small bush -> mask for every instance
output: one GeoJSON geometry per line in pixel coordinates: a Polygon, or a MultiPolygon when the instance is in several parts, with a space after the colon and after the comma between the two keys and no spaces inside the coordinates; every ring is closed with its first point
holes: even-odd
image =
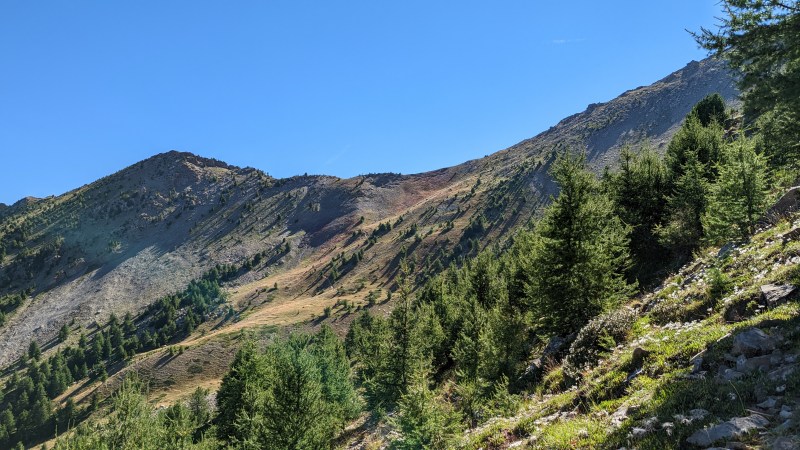
{"type": "Polygon", "coordinates": [[[573,379],[579,379],[582,371],[595,365],[602,355],[612,350],[614,346],[623,341],[637,317],[634,311],[627,307],[598,316],[580,330],[575,340],[571,345],[564,363],[564,374],[573,379]]]}

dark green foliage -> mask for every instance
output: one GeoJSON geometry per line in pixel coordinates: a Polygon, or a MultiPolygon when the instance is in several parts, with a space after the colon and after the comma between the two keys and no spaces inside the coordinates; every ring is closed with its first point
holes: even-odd
{"type": "Polygon", "coordinates": [[[360,409],[350,380],[350,369],[341,343],[329,329],[324,328],[316,336],[294,335],[274,342],[261,354],[252,343],[247,343],[238,352],[230,371],[224,378],[218,396],[218,436],[244,448],[313,449],[330,448],[334,437],[340,432],[346,422],[353,419],[360,409]]]}
{"type": "Polygon", "coordinates": [[[667,207],[666,196],[668,192],[668,176],[665,165],[657,153],[647,146],[640,153],[635,153],[626,148],[622,152],[620,158],[620,168],[618,172],[610,175],[605,180],[614,204],[614,209],[623,222],[631,226],[630,245],[634,265],[633,270],[634,279],[647,280],[670,261],[663,256],[668,250],[659,243],[654,231],[657,226],[663,222],[667,207]]]}
{"type": "Polygon", "coordinates": [[[60,329],[58,334],[58,338],[60,342],[64,342],[69,336],[70,332],[69,328],[67,324],[64,324],[60,329]]]}
{"type": "Polygon", "coordinates": [[[389,362],[391,353],[391,333],[387,319],[372,315],[369,311],[365,311],[352,322],[346,337],[345,344],[347,354],[354,364],[354,368],[360,383],[364,389],[366,398],[371,408],[378,409],[392,398],[393,384],[390,379],[389,368],[389,362]]]}
{"type": "Polygon", "coordinates": [[[800,2],[792,0],[782,2],[753,0],[723,0],[724,13],[718,30],[703,29],[695,37],[702,46],[725,60],[740,73],[739,84],[744,98],[745,114],[750,120],[760,118],[757,123],[763,134],[767,153],[776,165],[789,164],[796,166],[800,152],[800,128],[796,126],[800,119],[800,77],[800,35],[797,31],[800,26],[800,2]]]}
{"type": "Polygon", "coordinates": [[[668,208],[665,224],[657,227],[655,231],[659,238],[660,243],[685,258],[698,246],[704,234],[702,219],[706,211],[707,203],[708,188],[705,166],[692,154],[681,168],[681,175],[675,180],[671,195],[667,198],[668,208]]]}
{"type": "Polygon", "coordinates": [[[669,143],[665,157],[665,162],[668,172],[668,179],[673,185],[685,174],[687,166],[690,162],[695,161],[700,164],[703,169],[705,178],[711,182],[715,177],[715,165],[720,159],[724,143],[722,126],[714,121],[707,126],[703,126],[699,117],[691,113],[686,117],[685,121],[669,143]]]}
{"type": "Polygon", "coordinates": [[[708,239],[713,243],[722,243],[729,239],[743,239],[753,233],[757,221],[766,209],[767,191],[767,168],[765,159],[756,153],[754,141],[742,136],[726,148],[723,160],[719,166],[719,180],[710,188],[709,205],[704,223],[708,239]]]}
{"type": "Polygon", "coordinates": [[[536,228],[535,248],[531,265],[530,295],[535,313],[543,330],[563,334],[576,331],[590,319],[616,304],[632,292],[632,287],[625,281],[624,273],[629,264],[628,237],[629,229],[614,215],[611,200],[600,191],[599,182],[585,169],[583,156],[566,155],[559,158],[553,169],[553,176],[561,191],[536,228]]]}
{"type": "Polygon", "coordinates": [[[713,93],[706,96],[692,108],[690,115],[694,116],[698,118],[702,126],[707,127],[713,122],[723,126],[725,125],[728,119],[728,115],[726,111],[726,106],[724,100],[721,95],[717,93],[713,93]]]}
{"type": "Polygon", "coordinates": [[[39,359],[41,355],[41,351],[39,346],[38,345],[35,341],[31,341],[28,348],[28,356],[30,359],[37,360],[39,359]]]}
{"type": "Polygon", "coordinates": [[[407,391],[400,400],[398,409],[399,415],[397,422],[398,428],[403,432],[402,437],[394,445],[400,449],[444,449],[452,447],[452,440],[461,430],[460,417],[453,407],[435,391],[430,389],[427,378],[422,374],[416,374],[407,391]]]}

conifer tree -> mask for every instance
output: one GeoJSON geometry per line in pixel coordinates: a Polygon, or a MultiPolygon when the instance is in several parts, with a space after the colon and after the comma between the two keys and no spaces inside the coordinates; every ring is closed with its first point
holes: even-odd
{"type": "Polygon", "coordinates": [[[720,159],[724,143],[722,126],[715,121],[710,122],[708,126],[704,126],[697,114],[690,113],[669,143],[665,157],[665,162],[668,172],[668,180],[674,185],[685,172],[687,162],[695,158],[705,170],[704,175],[708,181],[712,181],[716,178],[715,165],[720,159]]]}
{"type": "Polygon", "coordinates": [[[638,154],[625,147],[620,156],[620,169],[618,173],[609,175],[607,179],[617,215],[631,227],[631,251],[634,263],[634,275],[638,278],[646,277],[659,266],[668,262],[662,256],[666,249],[659,244],[657,237],[654,233],[654,229],[663,222],[666,211],[666,197],[668,193],[668,180],[666,168],[658,154],[649,147],[645,147],[638,154]]]}
{"type": "Polygon", "coordinates": [[[41,354],[41,350],[37,342],[35,341],[31,341],[28,348],[28,356],[30,359],[37,360],[40,358],[41,354]]]}
{"type": "Polygon", "coordinates": [[[559,157],[554,166],[552,174],[560,189],[560,193],[547,210],[537,229],[538,241],[532,265],[534,271],[530,291],[535,313],[544,331],[562,334],[575,331],[591,318],[616,304],[632,292],[632,287],[625,280],[623,273],[629,265],[628,238],[629,229],[614,215],[611,200],[601,192],[598,181],[585,167],[585,156],[566,153],[559,157]]]}
{"type": "Polygon", "coordinates": [[[765,158],[755,152],[755,144],[752,139],[742,136],[726,147],[725,156],[719,168],[719,178],[710,190],[709,205],[704,221],[708,240],[715,243],[720,243],[728,239],[737,238],[742,239],[753,233],[756,222],[765,209],[767,184],[767,170],[765,158]]]}
{"type": "Polygon", "coordinates": [[[237,429],[236,424],[238,418],[243,414],[254,415],[258,405],[254,405],[250,402],[246,402],[244,397],[247,386],[261,391],[267,379],[264,364],[253,342],[248,340],[240,348],[236,354],[229,370],[224,377],[217,395],[218,425],[217,432],[219,438],[224,440],[237,439],[244,439],[237,429]]]}
{"type": "Polygon", "coordinates": [[[749,121],[758,118],[757,123],[763,135],[764,146],[772,162],[778,165],[789,164],[797,166],[800,153],[800,127],[796,126],[800,118],[800,85],[797,81],[800,77],[800,35],[797,31],[800,26],[800,2],[796,0],[777,1],[747,0],[722,0],[724,15],[717,30],[702,29],[695,36],[699,44],[714,54],[724,59],[741,75],[738,79],[739,87],[743,94],[745,118],[749,121]]]}
{"type": "Polygon", "coordinates": [[[674,183],[673,193],[667,200],[667,220],[663,226],[657,227],[656,232],[662,245],[669,247],[683,257],[688,256],[699,244],[703,236],[703,228],[702,219],[707,207],[708,184],[705,165],[698,160],[696,156],[690,155],[680,170],[681,174],[674,183]]]}

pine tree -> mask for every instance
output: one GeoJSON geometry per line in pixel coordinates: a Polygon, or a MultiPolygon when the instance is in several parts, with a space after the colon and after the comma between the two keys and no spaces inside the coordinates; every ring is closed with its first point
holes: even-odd
{"type": "Polygon", "coordinates": [[[719,168],[719,178],[711,188],[709,199],[709,205],[704,221],[709,242],[719,243],[732,238],[743,239],[753,233],[756,222],[764,211],[767,197],[767,170],[765,158],[755,152],[755,144],[752,139],[742,136],[726,148],[725,157],[719,168]]]}
{"type": "Polygon", "coordinates": [[[718,93],[714,93],[706,96],[692,108],[690,115],[696,116],[699,120],[702,126],[707,127],[714,121],[720,125],[724,126],[728,119],[728,115],[726,111],[726,107],[723,97],[718,93]]]}
{"type": "Polygon", "coordinates": [[[672,195],[667,200],[667,219],[665,225],[655,228],[660,243],[676,252],[683,257],[687,257],[699,244],[703,236],[703,228],[702,219],[706,211],[707,204],[708,186],[705,166],[692,154],[681,168],[681,176],[675,181],[672,195]]]}
{"type": "Polygon", "coordinates": [[[620,301],[632,292],[632,288],[625,280],[623,274],[629,265],[628,236],[629,229],[614,216],[611,200],[600,192],[599,182],[585,167],[584,155],[565,154],[559,157],[554,166],[552,174],[560,189],[560,193],[547,210],[537,229],[538,243],[533,262],[534,274],[530,290],[535,315],[539,317],[540,325],[547,332],[565,334],[576,330],[590,319],[620,301]]]}
{"type": "Polygon", "coordinates": [[[60,342],[65,342],[69,336],[70,332],[69,328],[67,324],[64,324],[60,329],[58,334],[58,338],[60,342]]]}
{"type": "Polygon", "coordinates": [[[315,356],[320,373],[323,390],[323,398],[331,406],[334,419],[343,428],[347,422],[356,418],[360,409],[359,402],[351,380],[352,375],[350,365],[343,344],[328,325],[324,325],[321,329],[312,339],[311,352],[315,356]]]}
{"type": "Polygon", "coordinates": [[[339,424],[333,418],[329,405],[325,401],[320,371],[316,364],[315,358],[307,348],[308,338],[304,336],[291,336],[288,341],[275,343],[269,347],[265,356],[266,365],[273,367],[274,374],[270,382],[263,411],[263,427],[259,432],[259,439],[263,448],[270,448],[292,450],[329,448],[339,424]]]}
{"type": "Polygon", "coordinates": [[[725,60],[741,75],[738,80],[740,90],[743,94],[745,115],[748,121],[759,117],[758,124],[763,134],[766,149],[773,162],[779,165],[790,164],[797,165],[800,152],[800,128],[796,126],[800,119],[800,84],[796,82],[800,77],[800,35],[797,31],[800,26],[800,4],[797,0],[777,1],[742,0],[723,0],[723,16],[718,30],[701,29],[695,36],[700,45],[725,60]]]}
{"type": "Polygon", "coordinates": [[[637,154],[626,148],[620,154],[620,169],[618,173],[610,175],[606,178],[617,215],[631,227],[631,240],[630,244],[636,278],[645,278],[668,262],[662,256],[666,250],[658,241],[654,229],[663,222],[666,211],[666,197],[668,193],[668,180],[666,168],[659,155],[648,146],[637,154]]]}
{"type": "Polygon", "coordinates": [[[719,161],[724,143],[724,134],[722,126],[714,121],[707,126],[703,126],[699,117],[695,114],[690,113],[680,128],[669,143],[665,157],[665,162],[668,172],[668,180],[674,185],[684,174],[688,162],[693,159],[697,160],[705,170],[704,175],[708,181],[712,181],[716,178],[715,165],[719,161]]]}
{"type": "Polygon", "coordinates": [[[37,360],[40,358],[41,354],[41,350],[39,346],[35,341],[31,341],[28,348],[28,356],[30,359],[37,360]]]}
{"type": "Polygon", "coordinates": [[[419,372],[413,376],[407,392],[400,398],[398,419],[396,420],[398,427],[402,432],[402,437],[395,445],[401,449],[446,449],[452,447],[452,441],[460,430],[460,418],[450,405],[429,387],[429,380],[424,372],[419,372]]]}
{"type": "Polygon", "coordinates": [[[392,356],[391,332],[389,326],[388,321],[366,310],[352,322],[346,337],[345,346],[348,355],[352,362],[358,379],[365,392],[365,396],[370,407],[374,409],[379,409],[391,402],[392,383],[390,372],[390,363],[392,356]]]}
{"type": "Polygon", "coordinates": [[[229,370],[224,377],[217,395],[218,424],[217,433],[220,439],[226,440],[245,439],[236,425],[238,419],[244,414],[253,416],[260,405],[245,401],[246,386],[250,386],[259,391],[264,390],[264,384],[267,380],[263,359],[257,352],[255,344],[251,341],[246,341],[237,352],[229,370]]]}

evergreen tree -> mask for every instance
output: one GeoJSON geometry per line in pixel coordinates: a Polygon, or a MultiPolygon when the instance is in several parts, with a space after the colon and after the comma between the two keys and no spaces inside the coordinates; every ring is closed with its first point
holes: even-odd
{"type": "Polygon", "coordinates": [[[31,341],[28,348],[28,356],[30,359],[37,360],[40,358],[41,354],[41,350],[39,346],[35,341],[31,341]]]}
{"type": "Polygon", "coordinates": [[[722,19],[718,30],[703,29],[695,36],[700,45],[724,59],[741,75],[738,80],[740,89],[743,94],[746,118],[753,119],[759,117],[759,125],[765,138],[766,148],[773,162],[780,164],[797,164],[800,153],[800,127],[796,127],[800,119],[800,77],[800,35],[797,31],[800,27],[800,2],[796,0],[778,1],[744,0],[723,0],[725,15],[722,19]]]}
{"type": "Polygon", "coordinates": [[[65,342],[69,336],[70,331],[68,325],[64,324],[60,329],[58,334],[58,338],[60,342],[65,342]]]}
{"type": "Polygon", "coordinates": [[[672,195],[667,199],[667,219],[665,225],[656,228],[656,232],[662,245],[670,248],[684,258],[688,256],[699,244],[703,236],[703,228],[702,219],[707,207],[708,184],[705,167],[694,155],[690,156],[680,170],[681,175],[675,182],[672,195]]]}
{"type": "Polygon", "coordinates": [[[331,413],[331,405],[326,402],[319,368],[313,355],[307,349],[308,338],[304,336],[291,336],[287,342],[279,342],[270,346],[265,357],[267,365],[272,367],[274,371],[265,400],[263,412],[263,427],[259,432],[259,440],[263,448],[294,450],[306,449],[311,450],[329,448],[332,440],[340,424],[335,421],[331,413]]]}
{"type": "Polygon", "coordinates": [[[711,242],[717,243],[734,238],[742,239],[753,233],[756,222],[763,212],[766,204],[767,177],[766,160],[756,152],[753,140],[742,136],[726,148],[725,157],[719,167],[719,179],[710,189],[709,205],[704,221],[708,237],[711,242]]]}
{"type": "Polygon", "coordinates": [[[208,400],[209,391],[201,387],[197,387],[193,392],[189,399],[187,406],[196,429],[204,426],[210,421],[212,412],[208,400]]]}
{"type": "Polygon", "coordinates": [[[430,389],[428,380],[424,372],[420,372],[414,375],[406,393],[400,398],[397,424],[402,433],[402,437],[396,444],[399,449],[444,449],[451,448],[453,439],[461,429],[460,418],[453,408],[434,391],[430,389]]]}
{"type": "Polygon", "coordinates": [[[718,93],[714,93],[706,96],[692,108],[690,115],[696,116],[699,120],[702,126],[707,127],[714,121],[720,125],[724,126],[728,119],[728,115],[726,111],[726,107],[723,97],[718,93]]]}
{"type": "Polygon", "coordinates": [[[244,397],[248,386],[258,391],[263,390],[267,378],[263,361],[252,341],[246,341],[237,352],[229,370],[224,377],[217,395],[218,426],[217,433],[221,440],[243,440],[246,436],[242,435],[236,426],[237,420],[243,415],[254,416],[259,406],[251,401],[246,402],[244,397]]]}
{"type": "Polygon", "coordinates": [[[666,211],[666,197],[668,193],[668,179],[666,169],[659,155],[649,147],[645,147],[638,155],[626,148],[620,154],[620,171],[606,177],[616,213],[623,221],[631,227],[630,247],[634,263],[634,276],[639,279],[646,279],[669,261],[662,257],[666,250],[659,242],[654,232],[655,228],[663,222],[666,211]]]}
{"type": "Polygon", "coordinates": [[[705,170],[704,175],[708,181],[712,181],[716,178],[715,164],[719,161],[724,143],[724,134],[722,126],[714,121],[704,127],[698,115],[690,113],[669,143],[665,157],[665,162],[668,173],[668,178],[672,186],[683,176],[688,162],[693,159],[697,160],[705,170]]]}
{"type": "Polygon", "coordinates": [[[311,352],[315,356],[320,373],[323,390],[323,397],[327,403],[331,405],[334,418],[342,428],[350,421],[356,418],[360,410],[359,402],[351,380],[352,376],[349,362],[343,344],[328,325],[324,325],[318,333],[312,338],[311,352]]]}
{"type": "Polygon", "coordinates": [[[545,331],[562,334],[575,331],[590,319],[620,301],[632,292],[632,288],[625,280],[623,274],[629,264],[628,241],[628,229],[613,213],[612,203],[607,196],[601,193],[598,181],[585,167],[585,157],[581,155],[565,154],[556,161],[552,174],[560,189],[560,193],[547,210],[542,220],[537,227],[538,243],[532,266],[534,271],[530,291],[535,313],[545,331]]]}
{"type": "Polygon", "coordinates": [[[390,372],[390,360],[392,356],[391,332],[387,320],[381,317],[376,316],[366,310],[352,322],[346,337],[345,346],[348,355],[353,363],[357,378],[364,389],[365,396],[371,408],[380,409],[391,402],[393,387],[390,372]]]}

